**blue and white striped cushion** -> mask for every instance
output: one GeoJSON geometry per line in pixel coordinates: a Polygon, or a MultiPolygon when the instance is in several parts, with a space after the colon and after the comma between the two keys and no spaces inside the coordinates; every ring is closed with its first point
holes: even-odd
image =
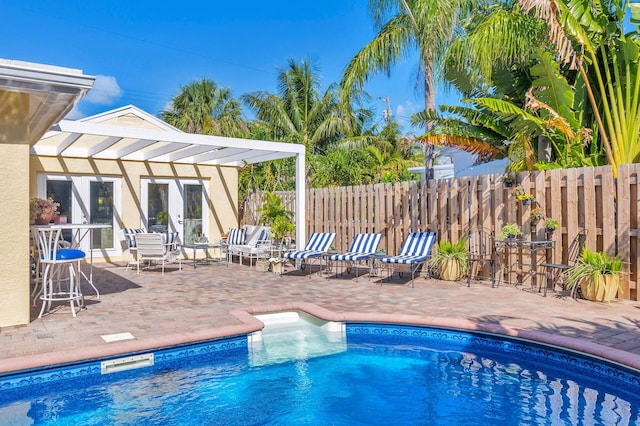
{"type": "Polygon", "coordinates": [[[256,243],[262,243],[268,240],[269,238],[269,230],[267,227],[263,227],[258,236],[256,243]]]}
{"type": "Polygon", "coordinates": [[[313,233],[310,237],[304,249],[306,251],[315,251],[326,252],[329,248],[332,242],[335,237],[335,233],[313,233]]]}
{"type": "Polygon", "coordinates": [[[349,252],[341,254],[332,255],[329,260],[344,261],[356,261],[366,259],[375,253],[380,242],[381,234],[358,234],[353,241],[349,252]]]}
{"type": "Polygon", "coordinates": [[[327,252],[335,237],[335,233],[313,233],[310,237],[304,249],[298,251],[283,253],[281,257],[292,259],[305,259],[313,257],[318,257],[327,252]]]}
{"type": "Polygon", "coordinates": [[[416,233],[410,233],[403,245],[398,256],[392,257],[385,257],[381,259],[382,262],[400,264],[413,264],[423,262],[429,258],[430,252],[436,238],[435,232],[418,232],[416,233]]]}
{"type": "Polygon", "coordinates": [[[129,248],[134,248],[136,247],[135,234],[142,233],[146,232],[143,229],[139,228],[135,229],[133,228],[124,228],[123,231],[129,248]]]}
{"type": "Polygon", "coordinates": [[[179,232],[165,232],[167,233],[163,233],[163,244],[166,245],[174,245],[178,242],[179,232]]]}
{"type": "Polygon", "coordinates": [[[232,228],[229,232],[227,240],[227,244],[232,245],[241,245],[245,244],[246,236],[244,227],[240,229],[236,228],[232,228]]]}

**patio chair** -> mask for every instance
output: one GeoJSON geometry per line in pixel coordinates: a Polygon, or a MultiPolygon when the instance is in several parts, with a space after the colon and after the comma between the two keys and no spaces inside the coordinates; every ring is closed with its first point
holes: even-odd
{"type": "Polygon", "coordinates": [[[347,271],[349,274],[349,270],[352,266],[356,272],[356,281],[358,278],[358,272],[357,263],[364,260],[368,260],[376,252],[382,236],[381,234],[358,234],[354,239],[348,252],[340,254],[336,254],[329,256],[329,261],[334,261],[344,263],[347,265],[347,271]]]}
{"type": "Polygon", "coordinates": [[[260,257],[264,257],[268,255],[271,244],[271,234],[269,226],[255,226],[247,235],[245,244],[233,246],[232,250],[239,255],[239,261],[242,263],[243,258],[248,258],[250,263],[251,268],[253,265],[253,260],[256,260],[260,257]]]}
{"type": "Polygon", "coordinates": [[[539,264],[545,270],[545,274],[547,279],[544,291],[545,296],[550,282],[553,290],[559,282],[561,283],[563,288],[566,281],[566,275],[568,270],[575,265],[585,246],[588,230],[584,229],[578,233],[569,246],[567,258],[567,263],[562,264],[546,263],[539,264]]]}
{"type": "Polygon", "coordinates": [[[246,243],[247,227],[241,228],[231,228],[228,233],[226,241],[227,249],[227,254],[231,263],[234,255],[240,257],[240,253],[236,246],[244,245],[246,243]]]}
{"type": "Polygon", "coordinates": [[[129,252],[132,258],[127,262],[126,269],[128,269],[133,266],[137,266],[138,262],[137,257],[137,252],[135,236],[136,234],[145,233],[146,231],[141,228],[125,228],[122,230],[124,239],[123,242],[123,250],[129,252]]]}
{"type": "MultiPolygon", "coordinates": [[[[402,246],[399,254],[395,256],[381,257],[380,262],[389,264],[389,266],[396,265],[407,265],[411,273],[411,286],[414,287],[414,280],[416,271],[423,266],[426,261],[430,258],[430,253],[436,238],[436,232],[414,232],[409,234],[402,246]]],[[[392,272],[391,268],[387,278],[390,280],[392,272]]]]}
{"type": "Polygon", "coordinates": [[[141,233],[135,235],[138,258],[138,262],[137,273],[140,274],[140,264],[144,262],[154,262],[161,263],[162,267],[162,274],[164,274],[165,268],[165,264],[177,262],[180,271],[182,269],[179,249],[170,249],[175,246],[175,242],[165,243],[168,237],[161,233],[141,233]]]}
{"type": "Polygon", "coordinates": [[[321,264],[323,255],[326,254],[335,237],[336,233],[313,233],[309,238],[303,250],[282,253],[280,257],[290,260],[301,260],[300,269],[305,269],[307,262],[311,267],[311,262],[319,259],[321,264]]]}
{"type": "Polygon", "coordinates": [[[473,268],[475,264],[489,264],[490,270],[490,276],[492,287],[493,289],[495,282],[495,273],[496,259],[495,252],[494,235],[492,231],[488,229],[468,230],[467,239],[468,259],[467,257],[468,268],[467,283],[469,288],[473,272],[473,268]]]}
{"type": "Polygon", "coordinates": [[[68,301],[74,318],[76,314],[76,304],[79,311],[84,305],[84,300],[80,285],[80,261],[86,257],[85,252],[74,248],[64,248],[61,229],[41,228],[36,228],[32,231],[39,262],[39,266],[42,270],[41,287],[37,295],[43,303],[38,318],[41,318],[46,310],[50,310],[52,302],[68,301]],[[68,281],[68,287],[63,289],[63,281],[68,281]],[[67,276],[62,276],[66,267],[67,276]]]}

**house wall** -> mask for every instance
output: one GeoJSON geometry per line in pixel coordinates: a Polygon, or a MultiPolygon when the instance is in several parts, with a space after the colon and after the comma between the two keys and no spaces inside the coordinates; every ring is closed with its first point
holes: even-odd
{"type": "MultiPolygon", "coordinates": [[[[209,204],[209,240],[213,241],[217,239],[231,227],[238,226],[238,172],[236,168],[228,167],[128,161],[31,156],[29,197],[37,197],[37,174],[42,173],[68,175],[107,175],[121,178],[122,211],[116,212],[116,218],[120,227],[137,227],[141,226],[142,208],[140,203],[141,179],[150,177],[163,178],[193,178],[202,179],[209,182],[210,199],[205,201],[209,204]]],[[[122,259],[120,257],[106,259],[113,261],[122,259]]]]}
{"type": "Polygon", "coordinates": [[[4,266],[0,270],[0,327],[29,323],[30,319],[30,263],[28,254],[30,249],[29,234],[29,182],[27,173],[20,173],[29,163],[29,144],[2,144],[2,154],[4,158],[0,163],[0,209],[3,218],[0,222],[0,232],[3,242],[0,252],[4,266]]]}

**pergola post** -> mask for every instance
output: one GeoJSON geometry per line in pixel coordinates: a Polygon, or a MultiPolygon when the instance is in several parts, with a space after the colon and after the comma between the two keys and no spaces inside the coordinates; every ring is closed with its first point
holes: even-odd
{"type": "Polygon", "coordinates": [[[296,233],[296,245],[298,249],[302,248],[306,241],[306,179],[305,156],[305,150],[302,146],[302,150],[296,154],[296,186],[295,211],[296,233]]]}

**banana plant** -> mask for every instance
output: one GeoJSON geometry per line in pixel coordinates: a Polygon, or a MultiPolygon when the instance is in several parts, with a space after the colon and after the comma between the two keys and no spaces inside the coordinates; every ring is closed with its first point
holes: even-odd
{"type": "Polygon", "coordinates": [[[623,27],[626,13],[630,9],[633,23],[640,23],[640,6],[620,0],[604,2],[588,0],[519,0],[524,9],[534,11],[536,16],[546,21],[558,54],[568,64],[579,71],[577,85],[584,85],[601,140],[613,172],[617,177],[617,165],[640,161],[640,74],[638,70],[639,51],[638,28],[625,35],[623,27]]]}

